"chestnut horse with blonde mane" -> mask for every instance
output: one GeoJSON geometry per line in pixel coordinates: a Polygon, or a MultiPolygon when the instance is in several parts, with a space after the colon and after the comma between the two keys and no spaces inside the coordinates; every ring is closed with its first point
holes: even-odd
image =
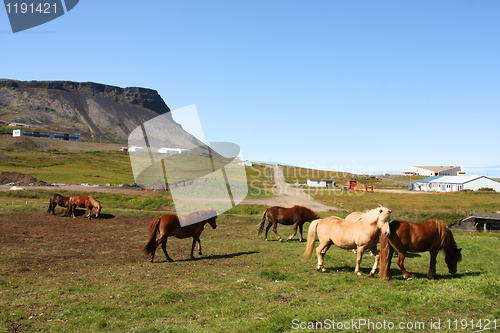
{"type": "Polygon", "coordinates": [[[290,208],[285,208],[278,206],[274,206],[269,208],[264,211],[261,222],[258,227],[258,234],[261,234],[264,228],[266,216],[267,216],[269,223],[266,229],[265,236],[265,240],[268,241],[267,234],[272,224],[273,230],[281,243],[282,239],[281,237],[277,232],[277,224],[279,223],[285,225],[293,225],[294,229],[294,233],[286,240],[290,240],[297,234],[297,226],[300,230],[300,241],[303,242],[303,226],[305,222],[309,222],[321,218],[314,212],[306,207],[296,205],[290,208]]]}
{"type": "Polygon", "coordinates": [[[216,229],[216,223],[217,213],[211,207],[195,211],[183,216],[179,216],[174,214],[166,214],[154,219],[150,224],[149,229],[149,236],[147,244],[143,248],[143,252],[150,257],[150,262],[153,262],[157,247],[161,244],[161,247],[168,261],[172,263],[173,259],[168,255],[166,247],[168,237],[172,236],[183,239],[184,238],[193,237],[193,241],[190,256],[191,259],[195,259],[193,254],[196,243],[198,243],[198,254],[202,255],[200,235],[204,229],[206,223],[209,223],[212,228],[216,229]],[[157,239],[157,234],[159,234],[157,239]]]}
{"type": "Polygon", "coordinates": [[[348,221],[334,216],[323,219],[313,221],[309,227],[306,249],[303,256],[306,261],[311,256],[316,239],[318,236],[320,243],[316,250],[318,261],[316,270],[325,272],[326,270],[323,265],[323,258],[331,245],[333,244],[342,249],[357,249],[357,261],[355,271],[356,275],[361,275],[360,270],[360,265],[363,253],[366,249],[370,249],[375,255],[375,263],[370,273],[370,277],[374,275],[377,269],[379,258],[377,247],[381,232],[386,235],[390,234],[389,225],[392,211],[384,207],[379,207],[366,212],[354,221],[348,221]]]}
{"type": "Polygon", "coordinates": [[[381,261],[379,277],[383,279],[391,279],[390,269],[391,261],[395,249],[398,251],[398,258],[397,263],[403,273],[404,279],[408,279],[409,275],[404,266],[404,260],[407,252],[430,252],[430,264],[427,276],[430,280],[434,278],[436,271],[436,256],[442,248],[445,253],[445,261],[448,267],[449,273],[455,274],[457,270],[457,263],[462,259],[461,250],[457,246],[451,231],[444,223],[438,220],[429,220],[422,223],[415,223],[398,220],[390,222],[390,235],[383,235],[381,239],[381,261]]]}
{"type": "Polygon", "coordinates": [[[77,207],[84,208],[88,209],[88,215],[86,216],[90,221],[91,217],[92,209],[95,209],[95,217],[97,218],[102,208],[97,200],[91,196],[87,196],[73,195],[69,200],[69,205],[67,213],[68,217],[71,213],[71,217],[75,218],[75,208],[77,207]]]}

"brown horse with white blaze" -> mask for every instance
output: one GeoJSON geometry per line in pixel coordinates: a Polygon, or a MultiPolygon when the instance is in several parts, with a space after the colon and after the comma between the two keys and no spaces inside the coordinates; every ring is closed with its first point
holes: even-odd
{"type": "Polygon", "coordinates": [[[161,244],[161,247],[168,261],[172,263],[173,259],[168,255],[166,247],[168,237],[172,236],[183,239],[184,238],[193,237],[193,241],[190,256],[191,259],[195,259],[193,254],[196,243],[198,243],[198,253],[202,255],[200,236],[207,222],[214,230],[216,227],[216,221],[217,215],[216,211],[211,208],[208,208],[195,211],[183,216],[179,216],[174,214],[166,214],[154,219],[150,224],[149,229],[149,236],[147,244],[143,247],[143,251],[149,256],[151,262],[153,262],[157,247],[161,244]],[[156,234],[159,234],[158,239],[156,234]]]}
{"type": "Polygon", "coordinates": [[[374,276],[378,265],[379,259],[377,248],[381,232],[386,235],[390,234],[389,225],[392,211],[384,207],[379,207],[362,214],[356,221],[348,221],[334,216],[312,222],[309,228],[306,249],[303,256],[306,261],[311,255],[317,236],[321,244],[316,249],[318,260],[316,270],[325,272],[326,270],[323,265],[323,258],[331,245],[333,244],[342,249],[357,249],[357,261],[355,271],[356,275],[361,275],[360,270],[360,265],[363,253],[366,249],[370,249],[375,255],[375,262],[369,276],[374,276]]]}
{"type": "Polygon", "coordinates": [[[379,277],[383,279],[391,279],[390,269],[391,261],[395,249],[398,251],[398,258],[397,263],[403,273],[404,279],[408,279],[409,275],[404,266],[404,262],[407,252],[424,252],[428,251],[430,254],[430,263],[427,277],[432,280],[435,276],[436,270],[436,258],[439,251],[443,249],[445,253],[445,261],[448,267],[449,273],[455,274],[457,270],[457,263],[462,259],[461,250],[457,246],[451,230],[442,222],[438,220],[430,220],[420,223],[415,223],[399,220],[395,220],[390,223],[390,235],[383,235],[381,239],[381,265],[379,277]]]}
{"type": "Polygon", "coordinates": [[[294,229],[294,233],[286,240],[290,240],[297,234],[297,227],[299,227],[300,233],[300,241],[303,242],[303,226],[305,222],[310,222],[320,218],[315,212],[306,207],[296,205],[290,208],[285,208],[278,206],[274,206],[269,208],[264,211],[261,222],[258,227],[258,234],[261,234],[264,228],[266,216],[270,222],[266,228],[265,239],[267,241],[268,232],[271,226],[273,226],[273,230],[281,243],[282,239],[277,232],[277,224],[279,223],[285,225],[293,225],[294,229]]]}
{"type": "Polygon", "coordinates": [[[96,199],[91,196],[85,196],[75,195],[71,197],[70,196],[68,209],[67,213],[69,217],[70,213],[72,217],[75,218],[75,207],[85,208],[89,211],[87,217],[90,221],[91,217],[92,210],[95,209],[95,217],[97,218],[102,208],[100,204],[96,199]]]}

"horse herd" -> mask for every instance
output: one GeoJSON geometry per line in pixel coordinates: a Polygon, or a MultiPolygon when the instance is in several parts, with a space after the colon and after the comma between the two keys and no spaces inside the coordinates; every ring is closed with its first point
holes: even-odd
{"type": "Polygon", "coordinates": [[[93,209],[95,209],[95,217],[97,218],[102,208],[97,200],[91,196],[86,196],[74,195],[70,197],[66,197],[61,195],[55,192],[50,198],[49,207],[47,213],[55,214],[55,210],[56,206],[66,207],[67,209],[64,216],[71,216],[75,218],[75,207],[86,208],[88,212],[87,218],[91,219],[91,214],[93,209]]]}
{"type": "MultiPolygon", "coordinates": [[[[398,220],[391,221],[391,210],[381,206],[365,212],[353,212],[344,219],[332,216],[322,219],[314,212],[306,207],[296,205],[290,208],[275,206],[265,210],[258,228],[258,234],[263,232],[267,216],[268,222],[265,233],[265,241],[271,225],[279,241],[283,240],[277,232],[277,224],[293,225],[294,232],[287,240],[293,239],[299,227],[301,243],[303,239],[303,226],[305,222],[311,222],[308,231],[306,247],[303,257],[306,261],[310,257],[317,239],[320,245],[315,249],[318,259],[316,270],[324,272],[324,256],[332,244],[346,250],[356,250],[357,256],[355,273],[361,276],[360,269],[363,253],[368,249],[375,257],[375,261],[369,276],[375,275],[380,260],[379,278],[391,279],[390,268],[392,258],[396,250],[398,254],[397,262],[406,280],[410,277],[404,266],[404,262],[407,252],[430,252],[430,262],[427,278],[434,279],[436,271],[436,257],[440,250],[444,250],[446,263],[451,274],[456,274],[457,264],[461,259],[461,250],[457,246],[451,231],[443,222],[436,220],[429,220],[422,223],[415,223],[398,220]],[[380,240],[380,255],[376,248],[380,240]]],[[[160,244],[168,262],[174,261],[168,254],[166,246],[168,237],[185,238],[193,237],[190,257],[194,260],[194,249],[198,243],[198,253],[202,255],[200,235],[207,223],[215,230],[217,214],[212,208],[206,208],[185,215],[165,214],[150,222],[148,240],[142,249],[152,263],[157,249],[160,244]]],[[[56,204],[68,208],[64,216],[74,215],[75,208],[80,207],[88,209],[87,219],[95,207],[97,217],[102,207],[92,196],[84,197],[77,195],[70,197],[55,194],[51,196],[48,212],[54,213],[56,204]]]]}

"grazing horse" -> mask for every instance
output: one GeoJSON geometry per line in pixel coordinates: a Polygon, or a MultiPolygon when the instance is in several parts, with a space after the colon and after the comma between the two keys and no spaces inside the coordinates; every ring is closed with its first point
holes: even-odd
{"type": "Polygon", "coordinates": [[[397,263],[403,273],[404,279],[408,279],[409,275],[404,266],[404,260],[407,252],[430,252],[430,264],[427,276],[430,280],[434,278],[436,271],[436,257],[440,250],[444,248],[445,254],[445,261],[451,274],[455,274],[457,270],[457,264],[461,259],[461,249],[457,248],[452,232],[443,222],[436,220],[429,220],[422,223],[415,223],[398,220],[390,222],[390,235],[383,235],[381,239],[381,258],[380,279],[391,279],[390,269],[391,261],[395,248],[398,252],[398,258],[397,263]]]}
{"type": "Polygon", "coordinates": [[[97,200],[91,196],[86,196],[88,197],[77,195],[73,195],[75,196],[70,197],[69,201],[68,216],[70,213],[72,217],[75,218],[74,212],[76,207],[84,208],[88,209],[88,215],[86,216],[90,221],[91,217],[92,209],[95,209],[95,217],[97,218],[102,208],[97,200]]]}
{"type": "Polygon", "coordinates": [[[280,223],[284,225],[293,225],[294,229],[294,233],[286,240],[291,240],[296,234],[298,225],[300,232],[300,241],[303,242],[303,226],[305,222],[310,222],[320,218],[317,214],[308,208],[297,205],[296,204],[294,207],[286,208],[275,206],[269,208],[264,211],[261,222],[258,227],[258,234],[261,234],[264,228],[266,214],[269,221],[265,234],[265,240],[268,241],[267,234],[272,224],[273,230],[281,243],[282,240],[281,236],[277,232],[277,224],[280,223]]]}
{"type": "Polygon", "coordinates": [[[313,221],[309,227],[306,249],[303,256],[306,261],[311,255],[316,239],[317,235],[321,244],[316,249],[318,260],[316,270],[323,272],[327,270],[323,267],[323,258],[331,245],[334,244],[338,247],[344,249],[357,249],[357,261],[355,271],[356,275],[361,275],[360,270],[360,265],[363,253],[366,249],[370,249],[376,256],[374,265],[370,273],[370,277],[374,275],[378,266],[379,258],[377,247],[381,232],[386,235],[390,234],[389,225],[392,211],[384,207],[379,207],[362,214],[356,221],[348,221],[334,216],[319,220],[313,221]]]}
{"type": "Polygon", "coordinates": [[[168,237],[173,236],[177,238],[184,238],[193,237],[193,241],[190,255],[190,259],[194,259],[193,253],[196,244],[198,241],[198,253],[202,255],[200,235],[204,229],[206,223],[209,223],[212,228],[216,229],[216,221],[217,215],[216,211],[211,208],[208,208],[195,211],[183,216],[179,216],[174,214],[166,214],[154,219],[150,224],[149,229],[149,238],[147,244],[143,247],[143,251],[149,256],[151,262],[153,262],[157,247],[161,244],[161,247],[168,261],[172,263],[173,259],[167,253],[166,245],[168,237]],[[155,236],[159,234],[158,240],[155,236]],[[191,221],[197,221],[194,223],[191,221]]]}
{"type": "MultiPolygon", "coordinates": [[[[70,197],[66,197],[59,194],[59,193],[55,193],[50,197],[49,206],[47,212],[47,213],[51,213],[55,216],[55,209],[58,205],[62,207],[68,208],[69,206],[69,201],[70,197]]],[[[63,215],[67,217],[68,211],[68,209],[67,209],[65,214],[63,215]]]]}

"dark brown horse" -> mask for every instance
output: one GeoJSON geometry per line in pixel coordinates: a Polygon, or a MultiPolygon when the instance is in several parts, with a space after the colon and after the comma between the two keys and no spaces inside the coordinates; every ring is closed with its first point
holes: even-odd
{"type": "MultiPolygon", "coordinates": [[[[55,193],[50,197],[49,206],[47,212],[47,213],[51,213],[55,216],[55,210],[56,206],[59,206],[67,208],[69,207],[69,201],[70,197],[66,197],[59,194],[59,193],[55,193]]],[[[67,216],[68,212],[68,208],[64,215],[65,216],[67,216]]]]}
{"type": "Polygon", "coordinates": [[[407,252],[430,252],[430,266],[427,275],[428,279],[433,279],[436,272],[436,256],[442,248],[445,252],[445,261],[451,274],[455,274],[457,270],[457,264],[461,259],[461,249],[457,248],[452,232],[443,222],[436,220],[429,220],[422,223],[415,223],[398,220],[390,222],[390,236],[381,235],[381,253],[380,278],[391,279],[390,269],[391,261],[395,249],[398,251],[398,258],[397,263],[401,270],[405,279],[409,279],[409,275],[404,266],[404,260],[407,252]]]}
{"type": "Polygon", "coordinates": [[[75,218],[74,212],[76,207],[84,208],[88,209],[88,213],[87,218],[91,219],[90,215],[91,215],[93,209],[95,209],[95,217],[97,218],[102,208],[97,200],[91,196],[85,196],[75,195],[70,197],[69,201],[68,216],[71,214],[72,217],[75,218]]]}
{"type": "Polygon", "coordinates": [[[198,241],[198,253],[202,255],[200,235],[204,229],[206,223],[209,223],[212,228],[216,229],[216,223],[217,213],[212,208],[208,208],[192,212],[184,216],[180,216],[173,214],[166,214],[153,220],[150,224],[149,229],[149,238],[147,244],[143,247],[143,251],[149,256],[151,262],[153,262],[157,247],[161,244],[161,247],[168,261],[172,263],[173,259],[167,253],[166,245],[168,237],[173,236],[177,238],[184,238],[193,237],[193,241],[190,255],[190,259],[194,259],[193,253],[196,244],[198,241]],[[157,233],[160,236],[157,238],[157,233]]]}
{"type": "Polygon", "coordinates": [[[297,227],[299,227],[300,233],[300,241],[303,242],[303,226],[305,222],[310,222],[320,218],[317,214],[308,208],[297,205],[290,208],[285,208],[278,206],[274,206],[269,208],[264,211],[261,222],[258,227],[258,234],[261,234],[264,228],[266,214],[269,221],[267,228],[266,226],[265,238],[266,242],[268,240],[267,235],[272,224],[273,230],[280,242],[282,241],[281,237],[277,232],[277,224],[279,223],[285,225],[293,225],[294,229],[294,233],[286,240],[290,240],[297,234],[297,227]]]}

